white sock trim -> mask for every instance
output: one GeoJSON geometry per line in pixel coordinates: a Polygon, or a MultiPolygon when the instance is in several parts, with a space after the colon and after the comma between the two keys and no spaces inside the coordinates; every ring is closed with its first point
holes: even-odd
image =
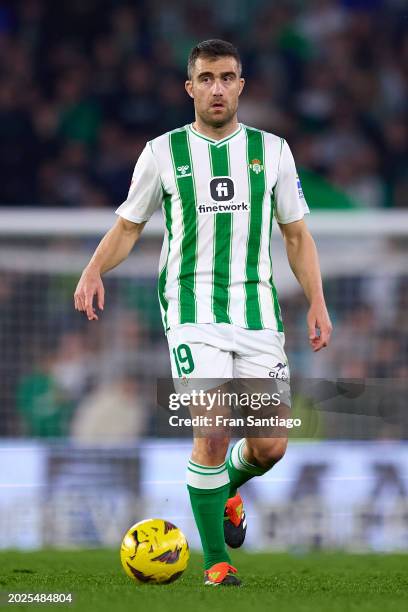
{"type": "Polygon", "coordinates": [[[242,454],[243,446],[245,443],[245,437],[236,443],[233,447],[231,453],[231,461],[234,467],[238,470],[245,472],[252,472],[248,464],[242,462],[240,456],[240,451],[242,454]]]}
{"type": "Polygon", "coordinates": [[[199,472],[205,474],[212,474],[220,472],[220,471],[226,467],[226,463],[225,461],[221,464],[217,466],[207,466],[200,464],[197,463],[190,459],[188,465],[188,467],[192,469],[194,471],[199,472]]]}
{"type": "Polygon", "coordinates": [[[254,476],[258,475],[262,475],[268,471],[268,469],[263,469],[260,467],[247,462],[243,456],[243,451],[244,445],[246,441],[244,437],[234,445],[231,451],[230,459],[233,465],[236,469],[254,476]]]}
{"type": "Polygon", "coordinates": [[[197,464],[189,462],[187,469],[187,484],[198,489],[215,489],[228,484],[229,482],[229,476],[226,464],[225,462],[219,466],[208,468],[208,466],[200,466],[197,464]]]}

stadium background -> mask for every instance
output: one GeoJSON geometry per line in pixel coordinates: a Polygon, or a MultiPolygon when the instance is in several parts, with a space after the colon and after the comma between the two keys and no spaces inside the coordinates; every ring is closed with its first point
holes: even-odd
{"type": "MultiPolygon", "coordinates": [[[[407,254],[408,214],[407,85],[408,41],[404,3],[398,0],[279,2],[235,0],[190,2],[75,0],[65,4],[37,0],[0,2],[0,548],[40,548],[46,546],[117,546],[122,534],[133,521],[156,514],[178,523],[194,546],[198,542],[184,487],[184,470],[191,443],[179,433],[169,439],[155,397],[157,378],[169,376],[168,352],[161,325],[156,292],[156,271],[161,240],[160,215],[151,220],[130,259],[106,277],[106,310],[98,323],[90,323],[73,310],[72,295],[80,273],[103,233],[114,223],[114,209],[125,199],[133,167],[145,141],[192,120],[192,106],[183,89],[187,52],[197,41],[216,36],[233,41],[241,50],[247,86],[240,105],[240,121],[284,136],[292,147],[312,215],[308,221],[319,245],[327,302],[336,329],[330,349],[314,356],[309,352],[305,324],[306,304],[288,268],[277,231],[273,248],[274,266],[287,334],[287,348],[293,376],[383,380],[404,380],[408,370],[408,297],[407,254]]],[[[302,401],[297,409],[306,423],[297,441],[292,441],[286,458],[268,476],[246,488],[245,497],[251,522],[248,546],[280,550],[335,548],[390,551],[408,549],[408,447],[403,419],[361,415],[312,410],[302,401]]]]}

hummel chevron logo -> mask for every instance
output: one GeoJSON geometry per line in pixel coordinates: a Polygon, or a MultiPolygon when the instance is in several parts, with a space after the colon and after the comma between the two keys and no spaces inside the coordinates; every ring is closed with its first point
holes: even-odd
{"type": "Polygon", "coordinates": [[[177,178],[179,178],[191,176],[191,172],[188,172],[190,168],[189,165],[182,165],[177,167],[177,178]]]}

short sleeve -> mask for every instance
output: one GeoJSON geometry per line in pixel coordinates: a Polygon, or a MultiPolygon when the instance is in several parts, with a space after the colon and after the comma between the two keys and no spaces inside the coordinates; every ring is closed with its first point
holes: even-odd
{"type": "Polygon", "coordinates": [[[284,224],[293,222],[302,219],[304,215],[310,212],[304,196],[292,153],[287,143],[284,139],[280,159],[277,181],[275,187],[275,216],[278,222],[284,224]]]}
{"type": "Polygon", "coordinates": [[[139,223],[147,221],[152,215],[162,204],[162,189],[159,171],[149,143],[148,142],[138,159],[134,170],[132,180],[126,201],[122,203],[115,212],[119,215],[132,222],[139,223]]]}

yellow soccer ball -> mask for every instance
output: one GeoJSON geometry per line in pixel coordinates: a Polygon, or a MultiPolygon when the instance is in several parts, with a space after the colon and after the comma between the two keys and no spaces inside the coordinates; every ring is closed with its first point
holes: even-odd
{"type": "Polygon", "coordinates": [[[125,535],[122,542],[120,554],[123,567],[128,576],[139,583],[166,584],[173,582],[179,578],[186,569],[190,554],[187,541],[183,533],[173,524],[162,519],[148,519],[134,524],[125,535]]]}

